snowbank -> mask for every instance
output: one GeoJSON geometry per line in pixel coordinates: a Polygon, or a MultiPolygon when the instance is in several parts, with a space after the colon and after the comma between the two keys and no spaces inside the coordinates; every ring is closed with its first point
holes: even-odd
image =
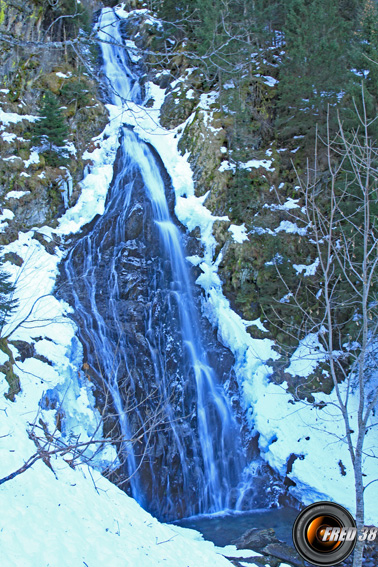
{"type": "MultiPolygon", "coordinates": [[[[40,461],[30,470],[2,486],[0,492],[0,506],[5,512],[0,532],[0,547],[2,551],[2,567],[20,566],[25,567],[66,567],[70,565],[101,567],[108,565],[112,567],[156,567],[160,565],[167,567],[227,567],[231,564],[216,552],[212,543],[203,541],[198,533],[161,524],[142,509],[136,502],[105,479],[97,472],[84,467],[73,470],[63,461],[59,459],[51,461],[54,472],[40,461]]],[[[9,427],[20,427],[8,420],[9,427]]]]}

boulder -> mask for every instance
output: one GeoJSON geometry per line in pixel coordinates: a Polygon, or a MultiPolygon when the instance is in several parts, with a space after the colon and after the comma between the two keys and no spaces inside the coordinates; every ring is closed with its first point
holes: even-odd
{"type": "Polygon", "coordinates": [[[304,562],[297,552],[293,549],[295,548],[289,546],[284,543],[280,542],[276,543],[270,543],[262,550],[264,554],[270,555],[297,567],[304,567],[304,562]]]}
{"type": "Polygon", "coordinates": [[[244,533],[241,537],[236,540],[232,542],[238,549],[251,549],[258,552],[262,550],[270,544],[281,544],[280,540],[276,537],[275,532],[273,528],[262,529],[252,528],[244,533]]]}

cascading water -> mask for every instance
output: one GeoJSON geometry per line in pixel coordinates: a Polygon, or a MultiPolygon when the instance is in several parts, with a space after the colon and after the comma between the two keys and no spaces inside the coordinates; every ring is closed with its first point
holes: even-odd
{"type": "MultiPolygon", "coordinates": [[[[229,400],[214,370],[210,367],[204,346],[180,231],[172,219],[166,196],[169,180],[156,153],[129,128],[123,127],[113,180],[107,199],[104,214],[93,222],[86,235],[79,240],[67,256],[63,269],[79,329],[87,364],[99,385],[103,381],[105,391],[109,392],[123,438],[120,450],[126,457],[126,472],[133,496],[146,507],[161,517],[169,518],[237,508],[242,505],[243,490],[239,488],[245,463],[238,425],[233,417],[229,400]],[[126,441],[136,437],[141,441],[135,444],[126,441]]],[[[116,45],[122,43],[118,18],[112,10],[105,9],[101,12],[99,37],[110,42],[101,44],[104,72],[109,83],[109,93],[113,104],[124,107],[128,100],[141,104],[141,93],[137,77],[131,69],[125,49],[116,45]]]]}

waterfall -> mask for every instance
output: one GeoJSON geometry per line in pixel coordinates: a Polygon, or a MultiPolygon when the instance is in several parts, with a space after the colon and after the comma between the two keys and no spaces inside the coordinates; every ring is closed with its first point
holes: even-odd
{"type": "MultiPolygon", "coordinates": [[[[123,437],[118,449],[125,461],[124,474],[133,497],[158,516],[168,518],[240,508],[243,494],[241,487],[242,473],[246,463],[238,424],[220,378],[210,364],[198,312],[198,291],[194,293],[183,245],[183,236],[169,204],[170,182],[158,155],[128,127],[122,127],[113,180],[106,201],[104,214],[94,220],[66,257],[62,269],[68,299],[73,306],[88,367],[101,393],[99,403],[111,405],[117,416],[117,426],[123,437]]],[[[98,36],[109,43],[101,43],[104,73],[107,79],[110,100],[122,110],[129,100],[142,105],[142,97],[137,76],[123,47],[119,20],[113,10],[106,8],[101,11],[98,36]]]]}

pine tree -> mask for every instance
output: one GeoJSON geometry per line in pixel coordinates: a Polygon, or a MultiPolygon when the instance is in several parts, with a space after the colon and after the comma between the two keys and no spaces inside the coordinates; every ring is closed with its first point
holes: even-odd
{"type": "MultiPolygon", "coordinates": [[[[361,81],[363,86],[365,109],[370,123],[369,130],[369,134],[378,140],[378,121],[376,120],[378,103],[378,8],[376,3],[372,0],[364,0],[359,15],[355,37],[354,70],[356,74],[354,83],[349,90],[351,101],[349,114],[356,119],[354,109],[356,105],[360,112],[362,111],[361,98],[361,81]]],[[[355,119],[351,126],[355,128],[358,126],[355,119]]]]}
{"type": "Polygon", "coordinates": [[[68,133],[68,128],[63,114],[59,107],[59,103],[56,97],[49,92],[47,92],[44,97],[43,105],[40,111],[40,120],[35,123],[33,130],[33,143],[43,140],[48,140],[50,152],[54,146],[62,147],[65,143],[65,139],[68,133]]]}
{"type": "Polygon", "coordinates": [[[0,332],[6,321],[17,306],[18,304],[17,300],[13,299],[13,295],[15,291],[15,286],[10,282],[10,278],[9,274],[2,269],[2,264],[3,262],[0,258],[0,332]]]}
{"type": "Polygon", "coordinates": [[[348,24],[342,17],[334,0],[289,0],[284,31],[286,42],[285,56],[280,75],[278,111],[280,118],[278,125],[286,136],[295,133],[309,133],[316,123],[325,125],[328,105],[335,105],[346,86],[348,78],[348,24]]]}

